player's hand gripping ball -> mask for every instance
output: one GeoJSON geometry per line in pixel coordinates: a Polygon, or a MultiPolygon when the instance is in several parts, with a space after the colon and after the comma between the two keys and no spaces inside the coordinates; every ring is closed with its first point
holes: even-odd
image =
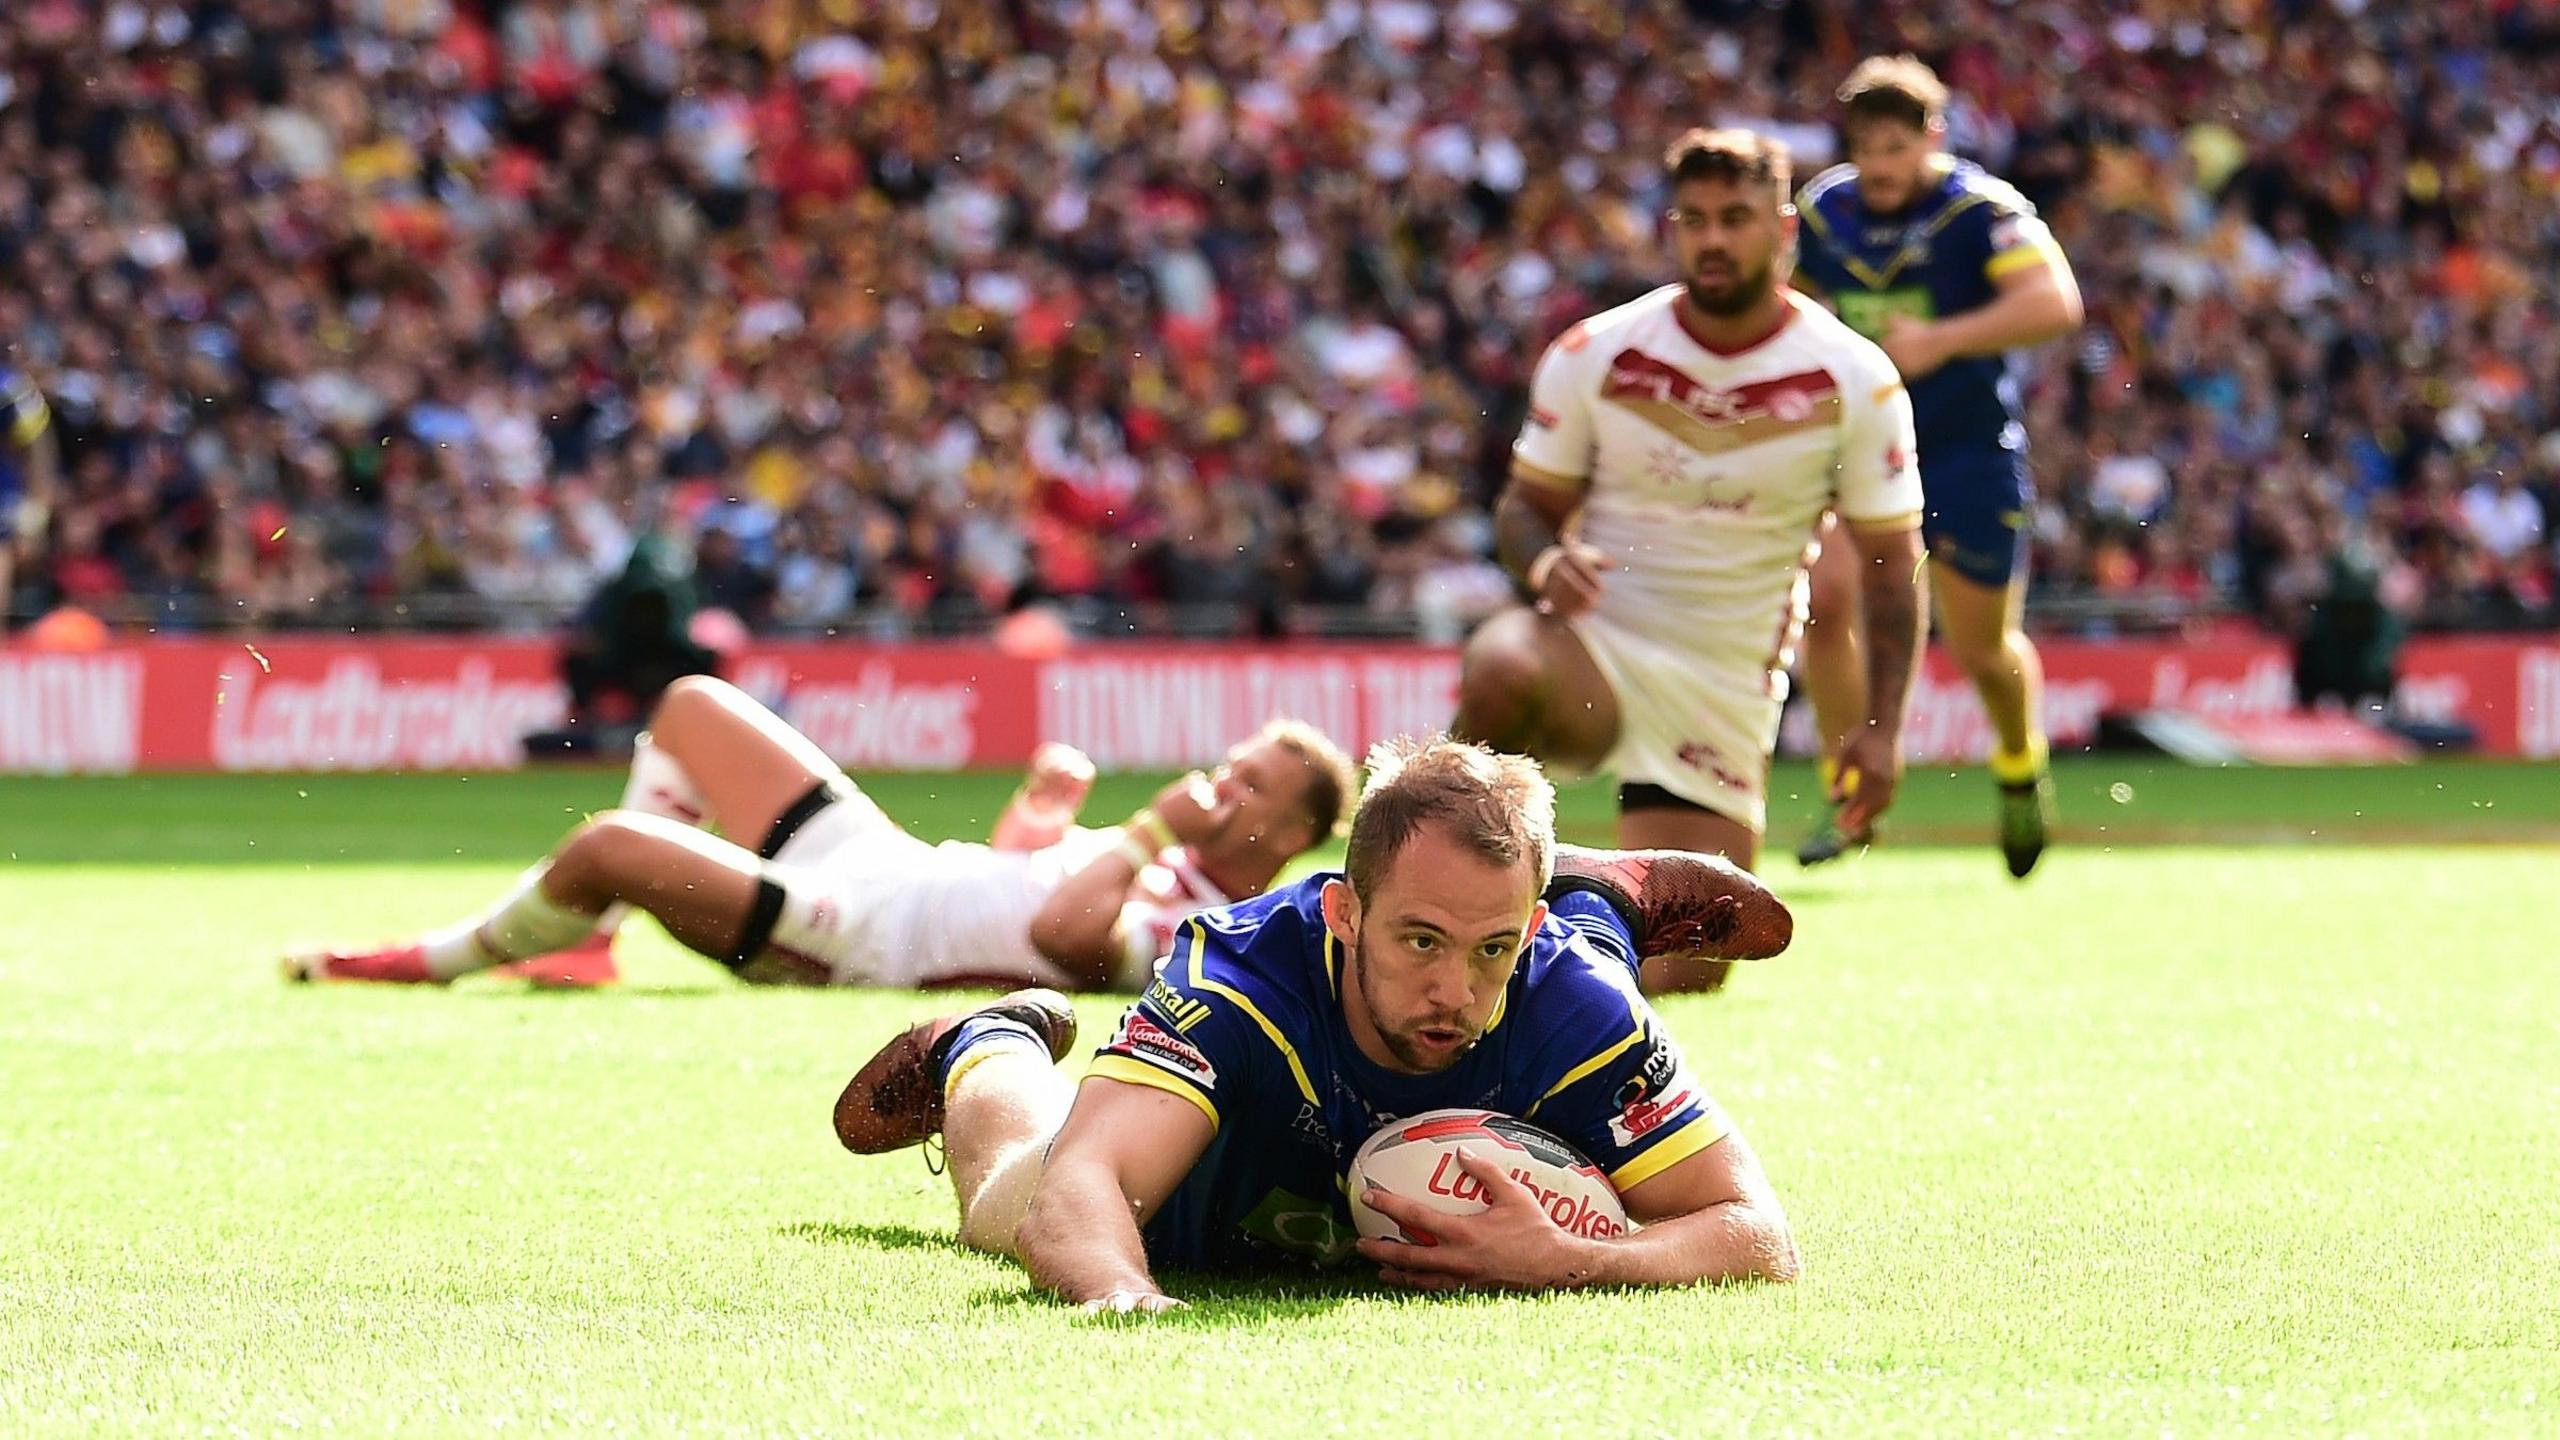
{"type": "Polygon", "coordinates": [[[1523,1185],[1557,1227],[1577,1236],[1606,1239],[1633,1228],[1621,1200],[1605,1175],[1563,1139],[1513,1117],[1478,1109],[1442,1109],[1408,1117],[1379,1130],[1354,1154],[1348,1179],[1352,1218],[1360,1236],[1433,1246],[1438,1237],[1406,1227],[1365,1203],[1364,1194],[1371,1187],[1451,1215],[1471,1215],[1489,1208],[1482,1185],[1459,1165],[1461,1148],[1490,1161],[1523,1185]]]}

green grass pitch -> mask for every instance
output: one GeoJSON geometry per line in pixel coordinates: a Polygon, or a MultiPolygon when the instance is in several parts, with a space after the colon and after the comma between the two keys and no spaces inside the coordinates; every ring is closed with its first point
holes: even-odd
{"type": "MultiPolygon", "coordinates": [[[[289,940],[390,934],[475,907],[619,781],[596,771],[469,779],[253,778],[0,782],[0,1435],[320,1432],[929,1435],[1663,1434],[2548,1434],[2560,1428],[2560,945],[2560,784],[2551,768],[2446,763],[2386,772],[2201,772],[2098,758],[2062,770],[2072,840],[2029,885],[2009,883],[1987,845],[1902,845],[1830,873],[1770,867],[1798,913],[1798,945],[1720,997],[1665,1005],[1695,1065],[1761,1149],[1794,1218],[1810,1270],[1798,1287],[1457,1300],[1400,1298],[1357,1282],[1188,1285],[1196,1310],[1144,1328],[1090,1325],[1031,1295],[1018,1271],[953,1247],[949,1196],[915,1154],[856,1161],[835,1148],[825,1112],[850,1067],[933,998],[747,990],[636,926],[620,991],[561,997],[482,980],[437,993],[280,985],[271,958],[289,940]]],[[[927,835],[982,829],[1006,778],[884,777],[874,793],[927,835]]],[[[1988,819],[1983,780],[1915,775],[1900,819],[1905,840],[1948,840],[1988,819]]],[[[1594,839],[1605,796],[1571,794],[1567,828],[1594,839]]],[[[1136,802],[1145,778],[1109,781],[1106,813],[1136,802]]]]}

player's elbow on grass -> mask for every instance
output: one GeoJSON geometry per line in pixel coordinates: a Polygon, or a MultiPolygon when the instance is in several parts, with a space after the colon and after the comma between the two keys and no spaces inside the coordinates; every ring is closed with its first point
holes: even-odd
{"type": "Polygon", "coordinates": [[[1773,1207],[1753,1206],[1750,1210],[1749,1231],[1755,1239],[1752,1250],[1756,1263],[1746,1277],[1774,1283],[1791,1283],[1801,1278],[1803,1267],[1801,1254],[1785,1216],[1773,1207]]]}

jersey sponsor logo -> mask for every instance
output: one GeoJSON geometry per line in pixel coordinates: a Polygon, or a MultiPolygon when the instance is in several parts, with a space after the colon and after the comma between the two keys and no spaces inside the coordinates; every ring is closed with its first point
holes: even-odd
{"type": "Polygon", "coordinates": [[[1674,1043],[1648,1020],[1643,1045],[1642,1058],[1634,1072],[1623,1082],[1613,1098],[1613,1104],[1622,1110],[1670,1088],[1680,1069],[1681,1058],[1674,1043]]]}
{"type": "Polygon", "coordinates": [[[1337,1155],[1341,1147],[1325,1124],[1321,1113],[1313,1103],[1301,1101],[1291,1123],[1291,1132],[1300,1139],[1337,1155]]]}
{"type": "MultiPolygon", "coordinates": [[[[1624,1232],[1624,1224],[1593,1207],[1588,1199],[1540,1186],[1527,1168],[1510,1169],[1510,1177],[1528,1191],[1555,1224],[1567,1233],[1586,1238],[1612,1238],[1624,1232]]],[[[1485,1186],[1460,1166],[1453,1152],[1443,1150],[1425,1187],[1428,1191],[1461,1203],[1485,1200],[1485,1186]]]]}
{"type": "Polygon", "coordinates": [[[1141,1009],[1133,1007],[1125,1016],[1121,1026],[1106,1049],[1111,1053],[1142,1061],[1207,1089],[1214,1089],[1217,1077],[1213,1065],[1199,1048],[1149,1018],[1141,1009]]]}
{"type": "Polygon", "coordinates": [[[1669,363],[1630,347],[1614,358],[1603,381],[1600,398],[1636,414],[1701,453],[1717,454],[1733,451],[1836,420],[1842,408],[1835,378],[1819,368],[1723,389],[1707,385],[1669,363]]]}
{"type": "Polygon", "coordinates": [[[1896,316],[1904,316],[1923,321],[1935,318],[1936,308],[1933,296],[1927,288],[1918,285],[1866,290],[1845,289],[1834,296],[1838,317],[1852,329],[1872,340],[1882,336],[1896,316]]]}
{"type": "MultiPolygon", "coordinates": [[[[1143,1000],[1162,1012],[1178,1032],[1187,1032],[1210,1012],[1205,1001],[1179,993],[1159,977],[1148,987],[1143,1000]]],[[[1163,927],[1169,937],[1174,927],[1168,922],[1163,927]]]]}
{"type": "Polygon", "coordinates": [[[1284,1189],[1274,1189],[1236,1225],[1239,1231],[1248,1238],[1274,1248],[1307,1257],[1320,1266],[1338,1263],[1352,1255],[1358,1233],[1325,1204],[1284,1189]]]}

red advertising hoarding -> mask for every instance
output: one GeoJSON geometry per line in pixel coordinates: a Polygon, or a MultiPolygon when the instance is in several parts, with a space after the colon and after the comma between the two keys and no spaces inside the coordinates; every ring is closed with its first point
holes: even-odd
{"type": "MultiPolygon", "coordinates": [[[[1431,646],[1144,644],[1093,646],[1037,661],[978,645],[885,647],[798,642],[751,647],[728,671],[853,769],[946,769],[1019,764],[1044,737],[1079,744],[1107,768],[1162,768],[1204,762],[1274,713],[1305,717],[1352,746],[1441,725],[1454,709],[1457,653],[1431,646]]],[[[122,773],[173,770],[500,770],[522,764],[521,735],[560,724],[566,705],[551,646],[535,639],[277,638],[262,640],[167,639],[72,653],[0,648],[0,773],[122,773]]],[[[2046,642],[2048,726],[2060,745],[2085,744],[2106,712],[2161,708],[2240,718],[2280,715],[2291,707],[2289,656],[2276,642],[2243,640],[2202,644],[2046,642]]],[[[2470,724],[2487,754],[2560,756],[2560,639],[2455,636],[2414,642],[2404,654],[2400,707],[2415,718],[2470,724]]],[[[1933,655],[1914,701],[1909,746],[1915,763],[1972,761],[1984,753],[1989,733],[1968,686],[1944,657],[1933,655]]]]}

